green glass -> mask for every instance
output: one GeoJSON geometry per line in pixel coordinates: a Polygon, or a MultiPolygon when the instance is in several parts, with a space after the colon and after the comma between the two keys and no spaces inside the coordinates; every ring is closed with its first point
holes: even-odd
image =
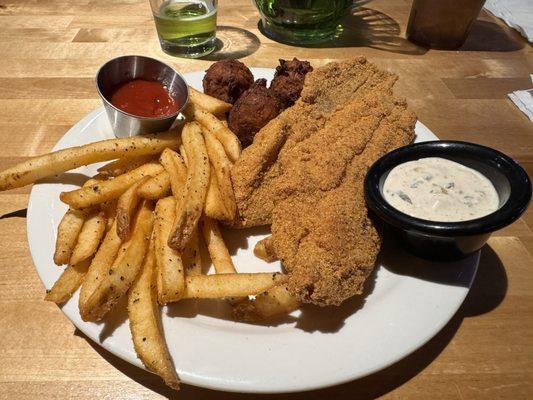
{"type": "Polygon", "coordinates": [[[297,44],[314,43],[329,39],[340,31],[342,28],[339,23],[341,19],[352,6],[354,0],[255,0],[256,5],[261,15],[263,27],[266,33],[273,38],[279,40],[297,44]]]}
{"type": "Polygon", "coordinates": [[[167,53],[172,55],[193,58],[197,58],[212,52],[215,48],[216,20],[217,10],[215,1],[151,0],[151,4],[155,23],[162,49],[167,53]]]}

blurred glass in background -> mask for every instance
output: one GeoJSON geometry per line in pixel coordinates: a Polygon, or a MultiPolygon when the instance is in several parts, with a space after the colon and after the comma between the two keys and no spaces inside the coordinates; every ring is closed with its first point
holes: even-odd
{"type": "Polygon", "coordinates": [[[276,40],[296,44],[310,44],[330,39],[342,29],[339,23],[341,19],[352,6],[353,0],[254,0],[260,13],[264,33],[276,40]]]}
{"type": "Polygon", "coordinates": [[[150,0],[153,15],[162,50],[171,55],[192,58],[198,58],[210,53],[215,49],[216,34],[217,0],[163,0],[150,0]]]}
{"type": "Polygon", "coordinates": [[[411,11],[406,33],[409,40],[413,42],[437,49],[457,49],[465,42],[473,23],[476,19],[485,1],[486,0],[414,0],[411,11]]]}

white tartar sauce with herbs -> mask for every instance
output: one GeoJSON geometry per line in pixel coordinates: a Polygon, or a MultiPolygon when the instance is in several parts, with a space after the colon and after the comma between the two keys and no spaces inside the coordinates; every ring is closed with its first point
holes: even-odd
{"type": "Polygon", "coordinates": [[[432,221],[447,222],[454,222],[475,219],[489,214],[497,210],[499,205],[499,197],[491,181],[479,172],[456,162],[447,159],[435,157],[429,157],[400,164],[391,170],[386,179],[382,189],[385,200],[395,208],[411,216],[432,221]]]}

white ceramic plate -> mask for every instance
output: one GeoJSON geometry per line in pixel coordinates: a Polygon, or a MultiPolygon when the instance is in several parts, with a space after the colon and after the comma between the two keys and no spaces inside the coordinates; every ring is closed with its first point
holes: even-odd
{"type": "MultiPolygon", "coordinates": [[[[254,325],[233,322],[224,302],[209,301],[199,302],[187,301],[163,308],[162,319],[167,343],[182,381],[189,384],[220,390],[244,392],[285,392],[307,390],[338,384],[370,374],[394,363],[420,347],[432,337],[450,320],[465,298],[477,270],[478,254],[461,262],[438,265],[409,256],[389,241],[386,245],[374,275],[369,279],[366,297],[353,298],[341,306],[324,309],[308,306],[275,325],[254,325]]],[[[91,165],[63,175],[56,180],[34,185],[29,201],[27,222],[29,246],[38,273],[47,289],[51,287],[63,270],[52,261],[57,227],[67,207],[59,201],[59,192],[73,189],[96,171],[97,165],[91,165]]],[[[74,325],[94,341],[117,356],[142,368],[133,348],[124,308],[115,310],[106,323],[83,322],[77,309],[78,294],[61,308],[74,325]]],[[[280,270],[279,263],[268,264],[255,257],[252,251],[256,242],[269,234],[265,228],[224,232],[237,269],[242,272],[280,270]]],[[[114,137],[103,109],[99,108],[89,114],[67,132],[54,148],[56,150],[114,137]]],[[[416,127],[417,141],[431,140],[437,137],[419,122],[416,127]]],[[[189,84],[201,91],[203,72],[185,74],[189,84]]],[[[274,70],[253,67],[254,78],[272,78],[274,70]]]]}

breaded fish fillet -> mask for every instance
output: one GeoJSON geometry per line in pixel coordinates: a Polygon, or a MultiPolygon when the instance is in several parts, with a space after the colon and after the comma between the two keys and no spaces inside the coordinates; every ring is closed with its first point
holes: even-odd
{"type": "Polygon", "coordinates": [[[274,249],[289,274],[288,285],[290,291],[302,301],[322,305],[339,304],[345,299],[361,292],[365,280],[372,270],[380,247],[380,239],[368,215],[363,195],[363,179],[370,165],[379,157],[392,149],[409,143],[413,138],[416,118],[403,101],[395,98],[391,92],[396,76],[380,70],[362,57],[338,63],[331,63],[308,74],[301,97],[294,106],[288,109],[259,132],[251,146],[245,150],[233,168],[232,176],[239,214],[238,226],[272,225],[272,238],[274,249]]]}

